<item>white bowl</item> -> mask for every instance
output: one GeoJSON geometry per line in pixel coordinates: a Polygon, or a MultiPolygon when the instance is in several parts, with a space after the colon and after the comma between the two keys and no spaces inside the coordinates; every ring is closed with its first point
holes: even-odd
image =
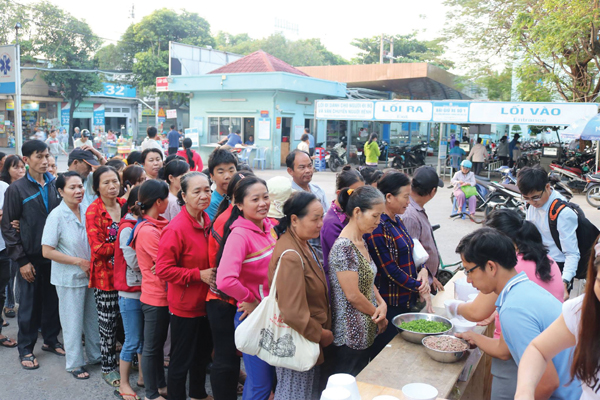
{"type": "Polygon", "coordinates": [[[338,387],[331,387],[333,388],[328,388],[323,391],[320,400],[351,400],[352,396],[350,392],[346,389],[338,387]]]}
{"type": "Polygon", "coordinates": [[[461,333],[469,331],[473,331],[477,325],[475,322],[472,322],[465,319],[461,317],[457,318],[453,318],[451,321],[453,324],[453,328],[455,333],[461,333]]]}
{"type": "Polygon", "coordinates": [[[438,394],[438,390],[434,387],[430,385],[422,383],[412,383],[406,385],[402,388],[402,392],[407,399],[408,400],[436,400],[438,394]]]}
{"type": "Polygon", "coordinates": [[[334,374],[329,377],[327,384],[327,389],[332,388],[342,388],[347,390],[351,395],[350,400],[361,400],[361,399],[355,377],[349,374],[334,374]]]}

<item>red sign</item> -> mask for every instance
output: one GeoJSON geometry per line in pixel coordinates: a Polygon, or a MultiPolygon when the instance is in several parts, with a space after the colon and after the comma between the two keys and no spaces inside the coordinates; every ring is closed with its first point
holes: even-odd
{"type": "Polygon", "coordinates": [[[169,90],[169,85],[168,78],[166,77],[157,77],[156,80],[156,91],[159,92],[164,92],[169,90]]]}
{"type": "Polygon", "coordinates": [[[276,129],[281,129],[281,117],[277,117],[276,120],[276,129]]]}
{"type": "Polygon", "coordinates": [[[267,110],[263,110],[261,111],[260,112],[261,118],[268,118],[269,116],[269,111],[267,110]]]}

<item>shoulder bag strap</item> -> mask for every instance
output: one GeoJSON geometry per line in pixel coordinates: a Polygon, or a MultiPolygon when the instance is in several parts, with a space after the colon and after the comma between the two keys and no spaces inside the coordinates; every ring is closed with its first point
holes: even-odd
{"type": "Polygon", "coordinates": [[[279,258],[275,272],[273,278],[269,293],[269,298],[272,294],[273,298],[276,298],[276,280],[282,258],[287,252],[293,252],[297,254],[300,258],[302,263],[303,270],[304,268],[304,263],[301,255],[296,251],[292,249],[288,249],[283,252],[279,258]]]}

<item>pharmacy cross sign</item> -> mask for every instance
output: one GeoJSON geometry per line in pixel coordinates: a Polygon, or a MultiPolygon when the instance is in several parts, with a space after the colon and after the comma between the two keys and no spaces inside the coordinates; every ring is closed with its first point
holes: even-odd
{"type": "Polygon", "coordinates": [[[12,69],[11,64],[11,60],[8,56],[7,54],[3,54],[0,58],[0,74],[7,75],[11,70],[12,69]]]}

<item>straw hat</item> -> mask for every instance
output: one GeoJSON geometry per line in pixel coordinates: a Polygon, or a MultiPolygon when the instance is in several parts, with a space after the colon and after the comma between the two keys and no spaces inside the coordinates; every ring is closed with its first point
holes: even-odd
{"type": "Polygon", "coordinates": [[[278,219],[283,217],[283,206],[292,193],[292,181],[288,178],[279,176],[271,178],[267,181],[267,185],[269,192],[270,201],[271,201],[268,217],[278,219]]]}

